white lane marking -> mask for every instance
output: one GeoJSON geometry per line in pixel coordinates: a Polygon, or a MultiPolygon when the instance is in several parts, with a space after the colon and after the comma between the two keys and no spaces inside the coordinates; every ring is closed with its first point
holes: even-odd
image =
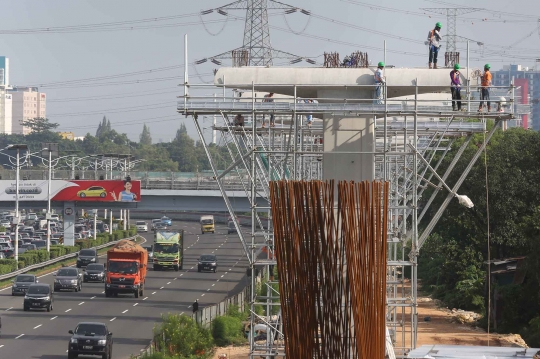
{"type": "Polygon", "coordinates": [[[159,288],[160,290],[164,288],[163,286],[159,288]]]}
{"type": "Polygon", "coordinates": [[[200,295],[202,296],[206,295],[204,294],[204,293],[200,295]]]}
{"type": "Polygon", "coordinates": [[[180,276],[183,276],[183,273],[181,273],[180,276]]]}
{"type": "Polygon", "coordinates": [[[189,268],[191,269],[195,268],[193,267],[189,268]]]}
{"type": "Polygon", "coordinates": [[[136,303],[132,305],[134,306],[134,307],[138,305],[140,303],[136,303]]]}
{"type": "Polygon", "coordinates": [[[152,295],[153,295],[157,292],[153,292],[152,295]]]}
{"type": "Polygon", "coordinates": [[[40,324],[35,327],[32,329],[36,329],[42,326],[42,324],[40,324]]]}
{"type": "Polygon", "coordinates": [[[221,275],[221,278],[225,277],[223,276],[225,275],[221,275]]]}
{"type": "Polygon", "coordinates": [[[9,308],[4,311],[8,311],[14,308],[12,307],[9,308]]]}
{"type": "Polygon", "coordinates": [[[110,322],[114,321],[116,318],[117,317],[115,317],[111,319],[110,322]]]}
{"type": "Polygon", "coordinates": [[[171,284],[171,282],[168,282],[167,285],[171,284]]]}
{"type": "Polygon", "coordinates": [[[126,313],[127,312],[129,311],[127,309],[123,311],[122,314],[126,313]]]}
{"type": "Polygon", "coordinates": [[[172,280],[177,280],[178,277],[176,277],[172,280]]]}
{"type": "Polygon", "coordinates": [[[210,291],[210,289],[207,289],[207,291],[210,291]]]}
{"type": "Polygon", "coordinates": [[[215,282],[214,284],[211,285],[214,286],[215,286],[215,282]]]}
{"type": "Polygon", "coordinates": [[[4,345],[0,345],[0,348],[4,347],[4,345]]]}
{"type": "Polygon", "coordinates": [[[57,318],[59,316],[55,316],[50,319],[51,320],[53,320],[57,318]]]}
{"type": "Polygon", "coordinates": [[[104,292],[106,291],[102,291],[102,294],[106,293],[104,292]]]}
{"type": "Polygon", "coordinates": [[[216,251],[212,251],[212,255],[214,252],[216,251]]]}
{"type": "Polygon", "coordinates": [[[97,297],[95,296],[94,296],[89,299],[93,299],[97,297]]]}
{"type": "Polygon", "coordinates": [[[146,298],[143,298],[143,301],[147,299],[148,299],[148,297],[144,297],[146,298]]]}
{"type": "Polygon", "coordinates": [[[232,271],[231,267],[230,269],[229,267],[229,271],[232,271]]]}
{"type": "Polygon", "coordinates": [[[22,334],[16,337],[14,338],[17,339],[18,339],[25,335],[26,334],[22,334]]]}
{"type": "Polygon", "coordinates": [[[68,309],[64,312],[68,312],[72,310],[71,309],[68,309]]]}
{"type": "Polygon", "coordinates": [[[78,304],[79,306],[85,303],[86,302],[82,302],[78,304]]]}
{"type": "Polygon", "coordinates": [[[221,280],[219,279],[215,280],[218,282],[221,280]]]}

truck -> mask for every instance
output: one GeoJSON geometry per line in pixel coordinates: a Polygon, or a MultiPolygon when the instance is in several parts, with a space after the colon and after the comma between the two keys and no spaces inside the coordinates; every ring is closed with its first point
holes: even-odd
{"type": "Polygon", "coordinates": [[[144,288],[146,276],[148,260],[148,255],[146,250],[139,245],[127,239],[123,239],[116,243],[112,248],[108,250],[106,263],[107,267],[105,286],[105,297],[117,296],[120,294],[134,294],[134,297],[137,298],[144,295],[144,288]]]}
{"type": "Polygon", "coordinates": [[[159,230],[155,233],[153,249],[153,267],[155,271],[162,270],[168,268],[173,269],[176,271],[183,269],[184,251],[184,230],[177,231],[159,230]]]}
{"type": "Polygon", "coordinates": [[[201,229],[202,234],[209,232],[215,233],[214,219],[214,215],[204,215],[200,217],[200,221],[201,229]]]}

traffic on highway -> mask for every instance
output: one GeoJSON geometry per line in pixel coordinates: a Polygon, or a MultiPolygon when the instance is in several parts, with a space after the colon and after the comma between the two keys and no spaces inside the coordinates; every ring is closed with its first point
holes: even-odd
{"type": "Polygon", "coordinates": [[[140,353],[151,343],[153,326],[165,312],[192,314],[191,305],[197,298],[200,308],[217,303],[244,288],[247,282],[245,277],[247,262],[242,246],[233,236],[229,237],[227,225],[212,224],[216,230],[201,231],[201,223],[171,221],[165,225],[152,225],[152,220],[137,221],[147,223],[146,232],[143,223],[137,223],[143,242],[109,250],[109,254],[99,255],[86,250],[81,251],[80,258],[74,266],[61,268],[55,272],[38,276],[20,275],[11,286],[0,290],[0,358],[39,358],[43,359],[100,357],[105,358],[129,358],[140,353]],[[174,236],[157,237],[159,245],[154,251],[154,227],[159,230],[182,233],[182,241],[174,236]],[[133,277],[132,288],[124,282],[133,277]],[[116,266],[107,269],[108,260],[116,266]],[[138,253],[142,251],[146,254],[144,258],[138,253]],[[219,271],[216,265],[219,257],[219,271]],[[158,268],[154,270],[154,262],[158,268]]]}

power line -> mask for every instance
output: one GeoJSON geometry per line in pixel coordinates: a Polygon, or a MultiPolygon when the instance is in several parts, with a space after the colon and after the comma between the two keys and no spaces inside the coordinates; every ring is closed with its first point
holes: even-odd
{"type": "MultiPolygon", "coordinates": [[[[152,120],[162,120],[159,122],[166,122],[179,120],[181,119],[178,114],[174,115],[154,117],[151,117],[142,119],[125,121],[114,122],[114,127],[118,127],[127,126],[135,124],[140,124],[147,123],[152,120]]],[[[67,127],[59,126],[61,130],[68,131],[74,131],[84,129],[97,128],[97,123],[96,125],[92,125],[72,127],[67,127]]],[[[153,122],[149,122],[150,124],[153,122]]]]}

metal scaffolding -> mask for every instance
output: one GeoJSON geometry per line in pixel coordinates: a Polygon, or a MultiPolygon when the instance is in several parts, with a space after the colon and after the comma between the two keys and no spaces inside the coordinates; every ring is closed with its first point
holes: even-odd
{"type": "MultiPolygon", "coordinates": [[[[457,194],[458,190],[484,149],[484,145],[480,146],[452,189],[446,182],[474,135],[485,132],[487,142],[504,121],[513,118],[513,114],[506,112],[484,113],[452,111],[449,101],[421,100],[418,94],[418,84],[414,85],[416,94],[412,100],[396,99],[385,99],[383,104],[373,104],[373,99],[313,98],[314,102],[295,96],[279,97],[273,102],[262,102],[259,91],[263,85],[249,84],[250,90],[239,96],[238,91],[226,92],[227,84],[217,86],[189,84],[190,94],[186,94],[178,103],[178,112],[192,118],[204,148],[250,264],[252,284],[250,307],[252,329],[258,324],[266,328],[266,338],[250,336],[250,358],[274,358],[285,356],[279,294],[276,284],[281,275],[274,276],[275,260],[269,182],[277,180],[321,180],[323,175],[324,117],[353,117],[373,119],[375,137],[373,151],[359,153],[372,155],[375,166],[375,179],[390,182],[389,202],[386,308],[386,322],[388,337],[398,358],[404,358],[410,350],[416,347],[417,325],[418,255],[421,248],[449,203],[457,194]],[[238,178],[251,201],[251,227],[244,232],[236,219],[234,209],[225,192],[221,179],[230,172],[238,172],[238,178]],[[202,130],[200,116],[217,114],[219,121],[213,128],[221,132],[222,143],[229,148],[230,164],[225,171],[217,171],[202,130]],[[446,198],[425,226],[422,221],[427,211],[441,191],[446,198]],[[222,92],[223,96],[216,101],[212,96],[194,96],[196,90],[222,92]],[[263,127],[259,125],[264,116],[274,116],[275,127],[263,127]],[[428,200],[422,199],[423,208],[419,208],[419,200],[429,187],[433,188],[428,200]],[[487,121],[494,121],[495,125],[487,134],[487,121]],[[262,269],[264,275],[260,283],[256,274],[262,269]]],[[[279,86],[289,87],[285,93],[296,93],[297,88],[305,85],[284,85],[279,86]]],[[[469,109],[478,107],[476,101],[469,100],[469,109]]],[[[513,104],[513,84],[510,89],[513,104]]],[[[235,84],[236,88],[249,88],[235,84]]]]}

